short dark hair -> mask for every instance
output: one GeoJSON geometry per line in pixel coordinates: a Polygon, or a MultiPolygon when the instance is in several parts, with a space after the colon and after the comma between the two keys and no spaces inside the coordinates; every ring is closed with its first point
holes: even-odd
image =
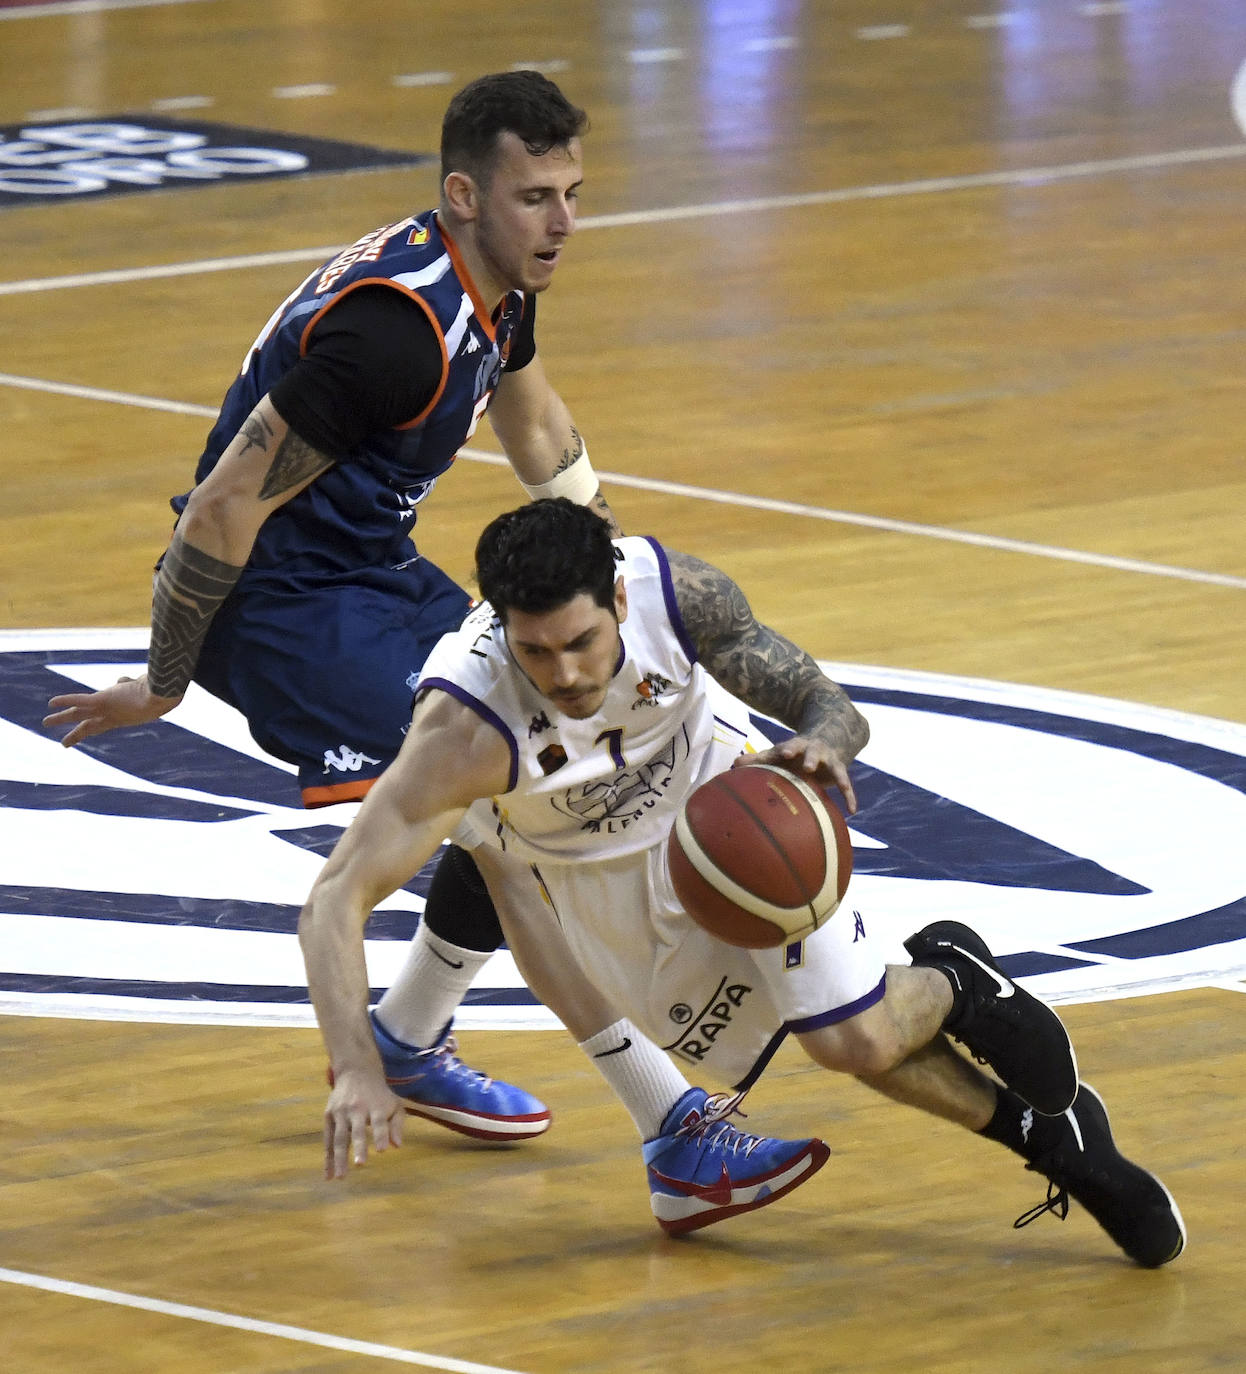
{"type": "Polygon", "coordinates": [[[543,614],[561,607],[581,593],[587,593],[597,605],[612,609],[616,570],[615,551],[608,525],[591,509],[562,497],[536,501],[499,516],[485,528],[476,547],[476,574],[481,596],[489,601],[504,624],[513,609],[526,614],[543,614]]]}
{"type": "Polygon", "coordinates": [[[482,186],[487,185],[497,156],[499,135],[507,130],[520,138],[531,155],[542,156],[555,148],[564,147],[588,129],[587,113],[570,103],[556,84],[533,69],[488,74],[468,84],[451,99],[443,120],[441,144],[441,180],[454,171],[465,173],[482,186]]]}

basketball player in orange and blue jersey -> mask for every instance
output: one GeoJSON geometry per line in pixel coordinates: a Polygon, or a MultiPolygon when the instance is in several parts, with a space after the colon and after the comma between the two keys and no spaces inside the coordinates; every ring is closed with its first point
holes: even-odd
{"type": "Polygon", "coordinates": [[[708,778],[741,761],[752,709],[785,723],[795,735],[752,756],[838,790],[856,808],[847,766],[868,738],[867,722],[807,653],[755,619],[739,587],[712,566],[639,537],[614,539],[592,512],[567,500],[547,500],[502,515],[485,529],[476,551],[482,604],[433,650],[422,674],[412,726],[399,757],[365,802],[317,880],[299,923],[309,986],[337,1077],[326,1108],[326,1170],[333,1177],[366,1158],[368,1132],[379,1149],[401,1138],[402,1103],[387,1086],[368,1020],[362,931],[372,907],[435,849],[447,825],[473,853],[503,916],[520,966],[562,937],[625,1018],[592,1038],[602,1051],[627,1049],[642,1032],[736,1093],[709,1105],[690,1093],[643,1146],[653,1212],[666,1230],[680,1234],[718,1219],[723,1205],[756,1206],[802,1183],[826,1156],[812,1141],[795,1155],[743,1136],[721,1178],[700,1175],[701,1189],[688,1188],[687,1139],[713,1114],[719,1127],[789,1033],[818,1066],[854,1076],[880,1093],[1009,1146],[1049,1182],[1048,1198],[1024,1219],[1080,1201],[1132,1260],[1153,1268],[1177,1257],[1186,1242],[1180,1212],[1161,1182],[1117,1151],[1101,1099],[1080,1080],[1071,1041],[1057,1014],[1005,975],[978,934],[954,921],[938,921],[905,941],[911,964],[888,964],[861,920],[831,918],[793,948],[744,949],[716,939],[687,916],[671,883],[666,841],[687,798],[708,778]],[[949,1034],[996,1072],[998,1084],[952,1047],[949,1034]]]}
{"type": "MultiPolygon", "coordinates": [[[[66,746],[109,729],[151,721],[175,709],[192,679],[242,712],[260,745],[298,768],[304,803],[313,806],[362,797],[396,756],[410,722],[413,686],[430,647],[460,623],[470,603],[467,594],[418,552],[410,538],[419,505],[486,413],[520,481],[533,499],[563,495],[585,505],[616,529],[570,413],[546,378],[534,341],[536,298],[550,283],[574,224],[586,118],[551,81],[531,71],[494,74],[471,83],[451,100],[442,127],[442,198],[437,208],[370,232],[310,275],[276,310],[246,355],[197,466],[194,490],[172,501],[179,521],[156,578],[147,673],[99,691],[54,697],[48,726],[67,726],[66,746]]],[[[547,1130],[551,1114],[531,1093],[475,1072],[459,1060],[450,1028],[455,1009],[502,937],[495,912],[469,856],[452,846],[437,867],[408,965],[378,1005],[374,1034],[390,1080],[410,1111],[477,1138],[516,1141],[547,1130]]],[[[636,1120],[660,1120],[690,1086],[670,1065],[651,1073],[643,1064],[611,1083],[636,1120]]],[[[564,987],[594,994],[564,950],[559,979],[544,990],[555,1010],[564,987]]],[[[614,1023],[618,1013],[601,1003],[600,1026],[614,1023]]],[[[710,1168],[726,1145],[705,1145],[710,1168]]]]}

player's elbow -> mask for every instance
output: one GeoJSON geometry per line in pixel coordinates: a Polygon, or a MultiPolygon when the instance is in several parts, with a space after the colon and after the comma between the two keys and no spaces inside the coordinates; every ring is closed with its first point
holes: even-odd
{"type": "Polygon", "coordinates": [[[255,503],[231,487],[209,483],[195,488],[178,523],[178,533],[188,545],[236,567],[244,567],[249,559],[262,518],[257,518],[255,503]]]}

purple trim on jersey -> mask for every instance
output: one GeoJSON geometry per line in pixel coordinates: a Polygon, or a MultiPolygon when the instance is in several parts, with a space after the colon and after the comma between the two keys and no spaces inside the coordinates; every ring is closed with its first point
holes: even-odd
{"type": "Polygon", "coordinates": [[[434,676],[423,679],[419,682],[417,690],[421,693],[428,688],[436,688],[445,692],[477,714],[481,719],[495,728],[507,744],[510,752],[510,775],[506,791],[512,791],[518,783],[518,743],[501,718],[481,701],[458,684],[446,679],[434,676]]]}
{"type": "Polygon", "coordinates": [[[669,619],[680,645],[690,662],[694,663],[698,662],[698,654],[687,633],[675,594],[669,562],[665,550],[656,540],[649,536],[641,536],[650,544],[658,559],[663,594],[669,619]]]}
{"type": "Polygon", "coordinates": [[[747,740],[747,732],[741,729],[730,722],[715,714],[713,718],[716,724],[740,736],[742,739],[747,740]]]}
{"type": "Polygon", "coordinates": [[[802,1033],[842,1022],[864,1011],[881,1000],[885,994],[886,978],[885,973],[874,989],[856,1000],[844,1006],[811,1016],[785,1022],[785,1028],[793,1033],[802,1033]]]}

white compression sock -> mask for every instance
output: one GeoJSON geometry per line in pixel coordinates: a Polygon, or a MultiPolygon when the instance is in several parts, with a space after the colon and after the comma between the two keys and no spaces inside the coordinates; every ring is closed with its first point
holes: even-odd
{"type": "Polygon", "coordinates": [[[377,1004],[376,1015],[391,1037],[411,1046],[425,1048],[431,1046],[456,1011],[475,976],[491,957],[491,953],[462,948],[431,933],[422,920],[412,940],[406,960],[396,979],[377,1004]]]}
{"type": "Polygon", "coordinates": [[[585,1052],[630,1113],[644,1141],[658,1135],[663,1121],[677,1101],[692,1087],[663,1051],[647,1038],[627,1019],[621,1019],[580,1044],[580,1048],[585,1052]]]}

